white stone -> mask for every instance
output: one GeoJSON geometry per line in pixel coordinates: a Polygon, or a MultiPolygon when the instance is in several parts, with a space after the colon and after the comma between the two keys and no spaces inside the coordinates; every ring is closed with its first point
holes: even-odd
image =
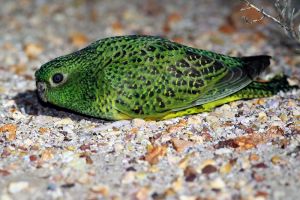
{"type": "Polygon", "coordinates": [[[139,128],[145,125],[145,120],[137,118],[135,119],[133,119],[132,122],[133,127],[138,127],[139,128]]]}
{"type": "Polygon", "coordinates": [[[25,181],[21,181],[17,182],[11,182],[8,187],[8,189],[9,193],[14,194],[26,189],[29,187],[29,183],[25,181]]]}
{"type": "Polygon", "coordinates": [[[57,121],[53,124],[58,125],[64,125],[73,124],[74,123],[72,119],[68,118],[64,118],[64,119],[57,121]]]}
{"type": "Polygon", "coordinates": [[[7,194],[5,193],[0,196],[0,200],[12,200],[12,198],[7,194]]]}
{"type": "Polygon", "coordinates": [[[219,148],[221,149],[217,149],[215,152],[216,155],[228,154],[232,153],[232,150],[228,148],[219,148]]]}
{"type": "Polygon", "coordinates": [[[217,178],[214,180],[210,182],[210,187],[214,189],[220,189],[220,190],[224,188],[225,188],[225,184],[223,180],[219,177],[220,178],[217,178]]]}

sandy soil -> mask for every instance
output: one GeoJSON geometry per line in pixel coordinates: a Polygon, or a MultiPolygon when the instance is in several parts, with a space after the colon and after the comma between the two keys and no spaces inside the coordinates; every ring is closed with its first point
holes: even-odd
{"type": "MultiPolygon", "coordinates": [[[[283,72],[292,77],[291,83],[299,84],[300,60],[286,44],[287,43],[273,25],[266,21],[252,25],[246,24],[241,20],[240,5],[227,1],[230,5],[220,7],[225,1],[188,0],[163,0],[97,1],[69,0],[65,1],[25,0],[1,0],[0,13],[0,179],[0,199],[134,199],[138,200],[153,199],[174,199],[187,200],[220,199],[297,199],[299,195],[300,177],[300,91],[293,91],[268,98],[234,102],[217,108],[211,112],[163,121],[144,121],[140,119],[111,122],[85,117],[39,103],[35,91],[34,73],[44,62],[61,55],[66,54],[83,47],[95,40],[115,35],[136,34],[160,35],[181,43],[200,48],[212,50],[231,55],[250,55],[266,53],[274,57],[271,69],[261,77],[267,78],[276,73],[283,72]]],[[[254,11],[249,11],[248,15],[255,16],[254,11]]]]}

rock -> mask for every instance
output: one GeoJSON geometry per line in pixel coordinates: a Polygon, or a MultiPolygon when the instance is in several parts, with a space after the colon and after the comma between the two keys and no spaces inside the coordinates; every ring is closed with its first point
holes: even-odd
{"type": "Polygon", "coordinates": [[[70,151],[65,151],[61,154],[61,158],[62,162],[67,163],[71,162],[74,158],[74,152],[70,151]]]}
{"type": "Polygon", "coordinates": [[[47,161],[54,158],[54,155],[51,149],[46,149],[42,152],[41,156],[41,160],[46,161],[47,161]]]}
{"type": "Polygon", "coordinates": [[[219,118],[231,119],[235,117],[235,112],[232,111],[232,107],[228,104],[225,104],[221,106],[216,112],[219,118]]]}
{"type": "Polygon", "coordinates": [[[128,120],[119,120],[121,121],[116,121],[112,123],[102,124],[96,127],[94,127],[90,129],[89,130],[89,131],[97,133],[100,132],[109,130],[115,128],[120,129],[121,127],[125,127],[129,125],[130,125],[131,122],[128,120]]]}
{"type": "Polygon", "coordinates": [[[26,44],[24,48],[25,53],[30,59],[34,59],[43,52],[43,48],[40,44],[30,43],[28,44],[26,44]]]}
{"type": "Polygon", "coordinates": [[[215,116],[209,115],[207,116],[206,117],[206,121],[211,124],[214,123],[218,123],[219,121],[219,119],[215,116]]]}
{"type": "MultiPolygon", "coordinates": [[[[0,169],[0,176],[9,176],[11,173],[8,170],[0,169]]],[[[2,156],[2,155],[1,155],[2,156]]],[[[2,158],[3,158],[3,157],[2,158]]]]}
{"type": "Polygon", "coordinates": [[[202,116],[201,118],[199,115],[193,115],[189,117],[187,121],[187,124],[190,125],[201,125],[203,122],[202,116]]]}
{"type": "Polygon", "coordinates": [[[262,162],[259,163],[251,166],[254,168],[259,168],[264,169],[269,167],[264,163],[262,162]]]}
{"type": "Polygon", "coordinates": [[[4,94],[6,91],[6,89],[4,87],[0,86],[0,94],[4,94]]]}
{"type": "Polygon", "coordinates": [[[114,146],[114,150],[118,153],[122,152],[124,148],[124,145],[120,143],[116,143],[114,146]]]}
{"type": "Polygon", "coordinates": [[[145,125],[145,120],[137,118],[135,119],[133,119],[132,122],[132,126],[135,127],[139,128],[145,125]]]}
{"type": "Polygon", "coordinates": [[[57,121],[53,124],[57,126],[66,125],[73,124],[74,123],[72,119],[70,118],[65,118],[63,119],[62,119],[58,121],[57,121]]]}
{"type": "Polygon", "coordinates": [[[225,183],[220,177],[218,178],[217,178],[209,183],[210,187],[213,189],[221,190],[225,188],[225,183]]]}
{"type": "Polygon", "coordinates": [[[187,124],[187,122],[185,120],[181,119],[177,124],[173,124],[169,126],[166,130],[168,133],[173,133],[182,131],[183,129],[187,124]]]}
{"type": "Polygon", "coordinates": [[[296,116],[300,116],[300,108],[299,106],[297,110],[297,108],[293,109],[293,115],[296,116]]]}
{"type": "Polygon", "coordinates": [[[178,166],[178,167],[182,169],[186,168],[190,160],[191,156],[190,154],[186,156],[179,161],[178,166]]]}
{"type": "Polygon", "coordinates": [[[214,166],[215,165],[215,161],[211,159],[209,159],[204,161],[197,167],[197,171],[199,172],[203,170],[202,169],[208,165],[213,165],[214,166]]]}
{"type": "Polygon", "coordinates": [[[39,158],[35,155],[30,155],[29,158],[30,161],[33,162],[37,160],[39,158]]]}
{"type": "Polygon", "coordinates": [[[279,165],[286,164],[286,161],[282,159],[282,157],[278,155],[274,155],[271,159],[271,162],[275,165],[279,165]]]}
{"type": "Polygon", "coordinates": [[[190,182],[194,181],[197,177],[197,171],[191,166],[187,166],[184,171],[185,181],[190,182]]]}
{"type": "Polygon", "coordinates": [[[135,179],[135,172],[133,171],[129,171],[125,173],[122,179],[122,183],[124,184],[128,184],[132,183],[135,179]]]}
{"type": "Polygon", "coordinates": [[[258,161],[260,158],[261,157],[257,154],[254,153],[249,155],[249,160],[252,161],[258,161]]]}
{"type": "Polygon", "coordinates": [[[139,200],[145,200],[149,199],[149,188],[147,187],[143,187],[141,188],[136,192],[135,196],[136,198],[134,199],[139,200]]]}
{"type": "Polygon", "coordinates": [[[218,148],[220,149],[216,149],[215,154],[217,155],[230,154],[234,151],[232,149],[226,148],[218,148]]]}
{"type": "Polygon", "coordinates": [[[159,158],[165,156],[167,151],[167,148],[164,146],[154,146],[156,147],[149,148],[147,154],[145,156],[145,160],[149,162],[149,164],[154,165],[152,164],[157,164],[159,160],[159,158]]]}
{"type": "Polygon", "coordinates": [[[44,127],[40,127],[42,128],[39,128],[39,132],[42,136],[43,135],[48,132],[49,132],[49,129],[44,127]]]}
{"type": "Polygon", "coordinates": [[[71,124],[67,124],[65,127],[64,125],[62,130],[64,130],[62,131],[68,133],[68,135],[72,135],[74,132],[73,133],[74,126],[71,124]]]}
{"type": "Polygon", "coordinates": [[[191,147],[194,145],[194,142],[192,142],[180,139],[174,138],[172,139],[171,140],[172,144],[175,150],[180,153],[184,151],[186,148],[191,147]]]}
{"type": "Polygon", "coordinates": [[[173,182],[172,183],[172,187],[175,191],[179,191],[182,190],[183,186],[183,179],[180,177],[179,177],[173,182]]]}
{"type": "Polygon", "coordinates": [[[17,110],[16,110],[11,114],[13,115],[11,115],[13,119],[18,120],[22,120],[23,118],[23,121],[26,117],[23,113],[17,110]]]}
{"type": "Polygon", "coordinates": [[[232,167],[232,164],[229,162],[221,166],[220,171],[222,174],[227,174],[231,171],[232,167]]]}
{"type": "Polygon", "coordinates": [[[73,32],[72,34],[71,32],[70,39],[71,43],[75,46],[77,47],[81,47],[85,45],[88,41],[88,39],[86,35],[82,33],[78,32],[73,32]]]}
{"type": "Polygon", "coordinates": [[[293,99],[289,99],[288,104],[286,104],[290,107],[296,107],[297,105],[297,104],[293,99]]]}
{"type": "Polygon", "coordinates": [[[81,158],[76,155],[68,164],[68,166],[69,166],[75,169],[80,171],[84,171],[87,167],[88,162],[90,162],[89,160],[87,163],[86,159],[81,158]]]}
{"type": "Polygon", "coordinates": [[[8,133],[7,136],[8,141],[12,141],[16,139],[16,137],[17,125],[13,124],[7,124],[0,127],[0,133],[6,132],[8,133]]]}
{"type": "Polygon", "coordinates": [[[111,27],[113,32],[118,35],[122,35],[124,33],[123,26],[120,22],[121,21],[116,21],[112,23],[111,27]]]}
{"type": "Polygon", "coordinates": [[[179,200],[197,200],[199,199],[195,196],[185,195],[181,195],[180,197],[179,195],[179,200]]]}
{"type": "Polygon", "coordinates": [[[209,164],[205,166],[202,168],[202,173],[204,174],[208,174],[213,173],[217,171],[217,168],[213,165],[209,164]]]}
{"type": "Polygon", "coordinates": [[[109,189],[108,187],[101,184],[98,184],[93,186],[89,189],[92,191],[92,192],[100,194],[105,197],[107,197],[109,194],[109,189]]]}
{"type": "Polygon", "coordinates": [[[265,112],[260,112],[258,115],[258,120],[263,123],[266,122],[267,122],[268,118],[265,112]]]}
{"type": "Polygon", "coordinates": [[[53,183],[49,183],[47,186],[47,190],[54,191],[56,190],[58,186],[57,185],[53,183]]]}
{"type": "Polygon", "coordinates": [[[1,194],[0,195],[0,199],[3,200],[13,200],[13,199],[9,194],[3,193],[1,194]]]}
{"type": "Polygon", "coordinates": [[[87,184],[91,183],[92,181],[91,176],[90,178],[89,174],[85,173],[81,175],[77,180],[78,183],[86,185],[87,184]]]}
{"type": "Polygon", "coordinates": [[[299,86],[300,84],[300,80],[298,78],[294,77],[290,77],[287,79],[290,86],[299,86]]]}
{"type": "Polygon", "coordinates": [[[18,182],[11,182],[8,186],[8,192],[12,194],[14,194],[22,191],[28,188],[29,187],[29,183],[25,181],[20,181],[18,182]]]}
{"type": "Polygon", "coordinates": [[[206,117],[206,120],[209,124],[211,128],[215,131],[220,127],[220,123],[219,118],[215,116],[210,115],[206,117]]]}
{"type": "Polygon", "coordinates": [[[287,122],[288,121],[288,117],[285,113],[281,113],[279,117],[283,122],[287,122]]]}

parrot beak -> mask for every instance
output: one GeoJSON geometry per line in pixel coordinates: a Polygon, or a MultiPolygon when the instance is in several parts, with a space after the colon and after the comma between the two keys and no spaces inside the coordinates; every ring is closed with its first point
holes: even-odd
{"type": "Polygon", "coordinates": [[[37,90],[39,98],[44,102],[47,102],[46,96],[46,92],[45,94],[47,88],[46,83],[42,82],[37,82],[37,90]]]}

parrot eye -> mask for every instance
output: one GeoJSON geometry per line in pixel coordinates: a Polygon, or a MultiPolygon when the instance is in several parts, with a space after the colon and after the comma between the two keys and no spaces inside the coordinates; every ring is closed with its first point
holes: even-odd
{"type": "Polygon", "coordinates": [[[64,78],[63,74],[59,73],[57,73],[53,75],[52,79],[53,83],[57,84],[62,82],[64,78]]]}

